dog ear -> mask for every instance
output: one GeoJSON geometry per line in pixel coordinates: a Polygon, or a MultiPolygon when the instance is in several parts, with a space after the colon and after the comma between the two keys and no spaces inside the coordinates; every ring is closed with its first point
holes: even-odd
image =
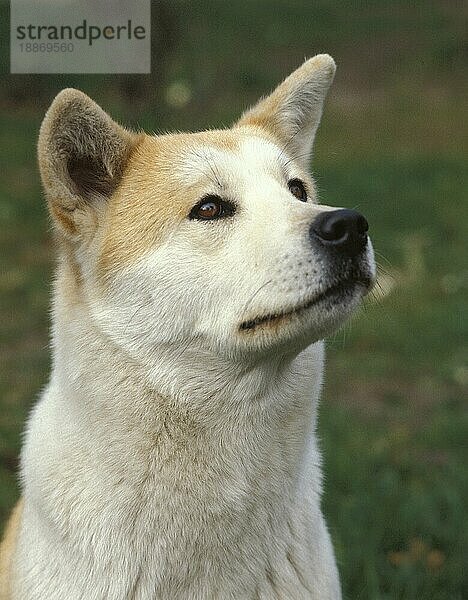
{"type": "Polygon", "coordinates": [[[325,53],[313,57],[305,62],[282,82],[273,92],[245,113],[237,124],[241,126],[246,125],[254,125],[262,128],[274,136],[285,149],[289,155],[295,157],[307,169],[310,158],[314,137],[320,121],[324,101],[328,90],[333,80],[336,67],[333,58],[325,53]]]}
{"type": "Polygon", "coordinates": [[[40,171],[51,214],[60,231],[71,237],[78,237],[84,228],[88,228],[96,223],[97,215],[103,204],[112,194],[118,184],[131,152],[140,139],[139,135],[129,132],[115,122],[94,102],[82,92],[72,89],[65,89],[57,95],[45,116],[40,131],[38,143],[38,154],[40,171]]]}

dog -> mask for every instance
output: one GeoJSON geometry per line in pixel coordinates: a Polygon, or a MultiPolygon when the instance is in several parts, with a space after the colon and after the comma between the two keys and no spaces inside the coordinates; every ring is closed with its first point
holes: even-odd
{"type": "Polygon", "coordinates": [[[57,241],[58,260],[53,299],[52,338],[53,360],[50,381],[29,417],[21,461],[22,497],[9,521],[2,548],[2,600],[73,600],[340,599],[341,593],[334,552],[321,510],[321,460],[315,430],[323,367],[323,339],[347,320],[373,285],[375,268],[367,221],[357,211],[318,204],[316,187],[308,169],[313,141],[336,66],[330,55],[318,55],[306,61],[229,129],[149,136],[124,129],[82,92],[68,88],[56,96],[41,125],[38,148],[40,170],[57,241]]]}

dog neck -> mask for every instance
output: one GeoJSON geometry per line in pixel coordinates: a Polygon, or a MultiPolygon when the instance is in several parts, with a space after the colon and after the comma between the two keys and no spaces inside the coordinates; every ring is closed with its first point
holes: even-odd
{"type": "Polygon", "coordinates": [[[92,569],[105,568],[99,557],[104,555],[109,562],[109,544],[116,548],[115,565],[123,561],[128,552],[159,552],[157,562],[182,568],[174,555],[181,547],[203,566],[207,554],[226,556],[226,548],[257,548],[259,556],[274,536],[291,537],[290,529],[313,498],[318,508],[320,488],[320,463],[313,432],[322,361],[322,346],[317,344],[293,358],[263,360],[247,365],[189,351],[177,358],[166,349],[161,350],[159,364],[149,371],[134,361],[99,329],[83,302],[70,303],[63,294],[55,298],[53,332],[54,358],[51,382],[39,411],[47,411],[60,435],[54,442],[61,471],[73,473],[73,489],[82,489],[84,512],[73,512],[76,499],[66,478],[51,482],[53,500],[46,511],[55,512],[54,520],[70,540],[75,536],[94,558],[92,569]]]}

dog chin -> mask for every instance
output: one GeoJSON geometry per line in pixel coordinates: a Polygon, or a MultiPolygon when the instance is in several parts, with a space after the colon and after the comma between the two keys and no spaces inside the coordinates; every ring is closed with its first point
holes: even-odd
{"type": "Polygon", "coordinates": [[[338,329],[357,307],[360,301],[368,292],[372,286],[372,280],[346,281],[328,287],[324,290],[314,294],[304,301],[242,321],[238,328],[239,335],[252,336],[289,338],[303,338],[312,343],[329,335],[338,329]]]}

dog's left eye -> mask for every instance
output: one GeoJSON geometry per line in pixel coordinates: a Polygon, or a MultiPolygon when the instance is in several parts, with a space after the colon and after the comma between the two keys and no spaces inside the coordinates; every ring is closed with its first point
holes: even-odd
{"type": "Polygon", "coordinates": [[[215,195],[211,195],[203,198],[193,207],[188,218],[199,220],[213,220],[228,217],[235,213],[235,206],[232,204],[215,195]]]}
{"type": "Polygon", "coordinates": [[[294,196],[303,202],[307,202],[307,192],[305,188],[304,184],[301,180],[297,179],[293,179],[288,182],[289,189],[294,196]]]}

